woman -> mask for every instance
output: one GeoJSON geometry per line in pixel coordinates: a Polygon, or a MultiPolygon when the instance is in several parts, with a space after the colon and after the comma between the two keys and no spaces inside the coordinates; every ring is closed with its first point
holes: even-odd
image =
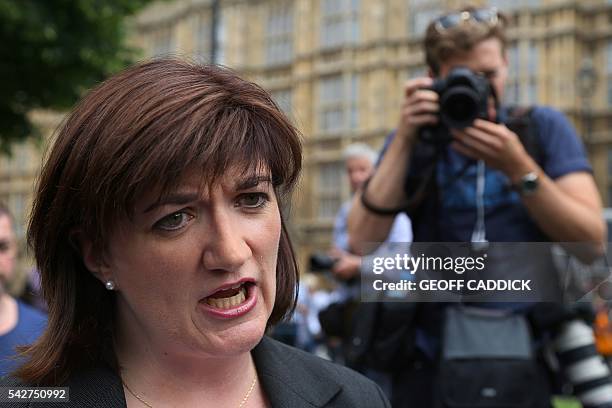
{"type": "Polygon", "coordinates": [[[30,222],[29,239],[41,272],[45,297],[49,304],[49,327],[40,340],[24,352],[25,362],[6,385],[26,384],[70,387],[70,406],[139,407],[302,407],[367,407],[388,406],[378,387],[352,372],[280,344],[264,336],[264,331],[293,311],[298,274],[295,259],[280,211],[299,175],[302,149],[297,133],[264,90],[221,67],[196,65],[171,59],[160,59],[130,68],[93,89],[72,112],[60,130],[43,169],[30,222]]]}

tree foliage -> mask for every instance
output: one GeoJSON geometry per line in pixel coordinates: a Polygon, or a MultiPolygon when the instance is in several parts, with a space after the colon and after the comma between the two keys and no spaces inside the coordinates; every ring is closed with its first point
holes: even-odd
{"type": "Polygon", "coordinates": [[[0,151],[8,152],[11,143],[34,134],[34,129],[26,113],[36,108],[66,109],[74,104],[83,91],[130,63],[135,51],[125,45],[126,30],[125,17],[134,14],[150,0],[0,0],[0,151]]]}

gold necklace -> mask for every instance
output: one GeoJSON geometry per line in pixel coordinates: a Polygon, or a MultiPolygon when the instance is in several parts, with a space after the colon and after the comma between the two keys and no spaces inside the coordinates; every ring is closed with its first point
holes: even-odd
{"type": "Polygon", "coordinates": [[[150,408],[153,408],[152,405],[147,402],[141,397],[137,394],[132,391],[128,386],[125,381],[124,382],[122,378],[122,382],[125,387],[129,392],[131,394],[141,402],[145,405],[150,408]]]}
{"type": "MultiPolygon", "coordinates": [[[[257,380],[257,376],[256,374],[251,385],[248,391],[245,395],[240,404],[237,408],[242,408],[249,398],[253,390],[257,380]]],[[[128,391],[128,392],[145,405],[149,408],[153,408],[153,406],[142,398],[141,396],[133,392],[128,386],[122,378],[122,382],[125,387],[128,391]]]]}

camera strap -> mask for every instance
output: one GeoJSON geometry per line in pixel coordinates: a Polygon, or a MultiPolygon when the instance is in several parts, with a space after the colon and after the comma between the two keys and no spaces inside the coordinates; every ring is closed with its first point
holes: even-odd
{"type": "Polygon", "coordinates": [[[477,165],[476,195],[477,217],[471,238],[472,247],[476,250],[485,250],[488,246],[488,242],[486,238],[485,218],[484,197],[486,174],[486,169],[484,160],[478,160],[477,165]]]}

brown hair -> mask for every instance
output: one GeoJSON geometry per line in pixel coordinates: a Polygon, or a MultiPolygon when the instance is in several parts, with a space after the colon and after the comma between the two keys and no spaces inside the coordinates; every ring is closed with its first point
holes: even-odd
{"type": "MultiPolygon", "coordinates": [[[[426,63],[434,75],[439,75],[440,65],[454,56],[463,53],[468,52],[476,45],[481,42],[490,38],[495,38],[499,39],[502,45],[502,51],[506,48],[506,43],[505,28],[507,24],[507,19],[503,14],[498,12],[498,21],[494,24],[490,25],[486,23],[478,22],[471,20],[465,21],[453,27],[440,31],[436,25],[437,19],[433,20],[427,27],[424,40],[424,48],[426,63]]],[[[459,13],[465,11],[471,12],[478,9],[478,7],[468,6],[451,13],[459,13]]]]}
{"type": "MultiPolygon", "coordinates": [[[[60,385],[75,369],[104,361],[116,370],[116,361],[112,347],[112,331],[114,319],[114,292],[108,290],[86,269],[79,251],[71,238],[75,229],[92,239],[94,250],[104,255],[112,228],[119,220],[131,217],[136,198],[155,188],[161,188],[161,195],[167,194],[189,167],[199,166],[207,183],[211,184],[220,179],[230,165],[237,165],[245,172],[265,167],[271,173],[273,185],[282,209],[287,202],[301,170],[301,145],[299,133],[281,112],[268,93],[255,84],[244,80],[229,69],[211,65],[200,65],[174,59],[159,59],[134,66],[112,77],[89,92],[74,109],[61,127],[44,166],[35,197],[28,235],[41,275],[43,294],[49,306],[49,321],[47,329],[38,341],[23,353],[29,360],[14,373],[27,383],[60,385]]],[[[278,254],[276,300],[268,325],[278,322],[293,311],[297,295],[298,269],[289,237],[283,220],[278,254]]]]}

